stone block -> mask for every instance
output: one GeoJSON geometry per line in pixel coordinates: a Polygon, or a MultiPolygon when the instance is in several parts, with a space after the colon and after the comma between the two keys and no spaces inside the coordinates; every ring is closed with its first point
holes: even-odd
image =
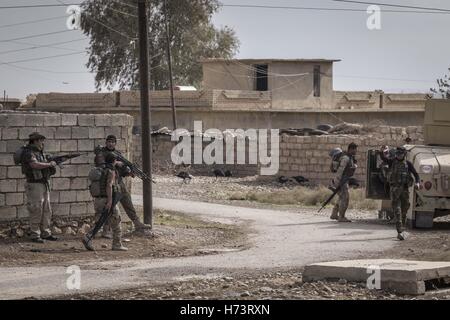
{"type": "Polygon", "coordinates": [[[105,131],[104,127],[93,127],[89,128],[89,139],[105,139],[105,131]]]}
{"type": "Polygon", "coordinates": [[[52,181],[52,189],[55,190],[69,190],[70,188],[70,182],[71,182],[69,178],[53,178],[52,181]]]}
{"type": "Polygon", "coordinates": [[[0,221],[8,221],[12,220],[17,219],[17,208],[15,207],[0,207],[0,221]]]}
{"type": "Polygon", "coordinates": [[[100,115],[95,115],[95,126],[98,127],[105,127],[112,126],[112,124],[111,115],[107,114],[102,114],[100,115]]]}
{"type": "Polygon", "coordinates": [[[24,201],[24,198],[23,193],[7,193],[5,194],[6,198],[6,205],[8,206],[12,206],[23,205],[24,201]]]}
{"type": "Polygon", "coordinates": [[[60,143],[62,142],[58,140],[45,140],[45,150],[46,152],[55,153],[59,153],[61,150],[60,143]]]}
{"type": "Polygon", "coordinates": [[[4,180],[0,180],[0,193],[16,192],[17,190],[17,180],[15,179],[6,179],[4,180]]]}
{"type": "Polygon", "coordinates": [[[42,127],[44,124],[44,118],[48,115],[42,114],[27,114],[22,116],[26,117],[25,118],[25,126],[30,127],[42,127]]]}
{"type": "Polygon", "coordinates": [[[24,142],[20,140],[7,140],[6,143],[6,152],[9,153],[13,154],[14,152],[22,146],[24,145],[24,142]]]}
{"type": "Polygon", "coordinates": [[[69,216],[70,214],[71,205],[69,204],[55,204],[52,206],[53,212],[53,214],[56,216],[69,216]]]}
{"type": "Polygon", "coordinates": [[[86,177],[88,176],[91,169],[92,169],[92,165],[78,165],[77,168],[77,176],[80,177],[86,177]]]}
{"type": "Polygon", "coordinates": [[[24,177],[24,176],[22,173],[22,168],[19,166],[15,166],[13,167],[8,167],[8,172],[7,177],[11,179],[20,179],[24,177]]]}
{"type": "Polygon", "coordinates": [[[72,127],[72,139],[89,139],[89,127],[72,127]]]}
{"type": "Polygon", "coordinates": [[[87,208],[86,203],[72,203],[70,206],[70,215],[73,216],[79,216],[86,215],[87,213],[87,208]]]}
{"type": "Polygon", "coordinates": [[[49,114],[44,117],[44,126],[47,127],[56,127],[61,126],[61,114],[49,114]]]}
{"type": "Polygon", "coordinates": [[[84,191],[78,191],[77,194],[77,202],[86,202],[91,201],[93,200],[91,194],[90,196],[90,192],[86,190],[82,190],[84,191]]]}
{"type": "Polygon", "coordinates": [[[85,151],[93,151],[94,149],[94,141],[92,140],[78,140],[78,151],[82,152],[85,151]]]}
{"type": "Polygon", "coordinates": [[[21,127],[25,126],[25,116],[21,114],[8,114],[6,120],[7,118],[7,126],[12,127],[21,127]]]}
{"type": "Polygon", "coordinates": [[[29,212],[26,205],[22,205],[17,207],[17,218],[20,219],[28,219],[29,217],[29,212]]]}
{"type": "Polygon", "coordinates": [[[56,129],[55,138],[56,139],[71,139],[72,133],[72,128],[70,127],[59,127],[56,129]]]}
{"type": "Polygon", "coordinates": [[[76,114],[61,114],[61,125],[64,126],[76,126],[78,121],[78,115],[76,114]]]}
{"type": "Polygon", "coordinates": [[[77,165],[67,165],[62,169],[61,170],[61,177],[77,177],[77,169],[78,171],[77,165]]]}
{"type": "Polygon", "coordinates": [[[2,140],[12,140],[19,139],[19,129],[17,128],[4,128],[3,127],[1,137],[2,135],[2,140]]]}
{"type": "Polygon", "coordinates": [[[82,127],[94,127],[95,125],[95,115],[91,114],[82,114],[78,115],[78,125],[82,127]]]}
{"type": "Polygon", "coordinates": [[[86,190],[88,187],[88,179],[86,178],[73,178],[72,180],[71,178],[70,189],[75,190],[86,190]]]}
{"type": "Polygon", "coordinates": [[[76,202],[77,195],[77,191],[61,191],[59,197],[59,203],[65,203],[76,202]]]}
{"type": "MultiPolygon", "coordinates": [[[[61,152],[71,152],[78,151],[78,141],[76,140],[65,140],[67,141],[62,141],[60,142],[60,146],[61,152]]],[[[68,129],[70,129],[69,127],[68,129]]]]}

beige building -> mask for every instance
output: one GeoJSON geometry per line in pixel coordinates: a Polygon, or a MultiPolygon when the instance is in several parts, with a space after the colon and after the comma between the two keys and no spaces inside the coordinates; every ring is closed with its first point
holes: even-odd
{"type": "Polygon", "coordinates": [[[333,81],[333,63],[341,60],[315,59],[234,59],[230,60],[222,59],[206,59],[201,61],[203,65],[203,88],[207,90],[231,90],[267,92],[272,102],[272,109],[284,110],[291,109],[330,109],[334,107],[333,81]]]}

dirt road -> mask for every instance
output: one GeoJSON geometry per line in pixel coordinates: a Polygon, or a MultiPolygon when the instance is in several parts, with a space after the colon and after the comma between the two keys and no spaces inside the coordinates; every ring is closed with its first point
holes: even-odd
{"type": "MultiPolygon", "coordinates": [[[[301,209],[302,212],[292,212],[247,208],[182,200],[154,198],[154,207],[196,215],[206,219],[224,223],[249,224],[253,232],[250,236],[251,246],[248,250],[224,252],[214,255],[159,259],[126,260],[109,262],[101,261],[80,265],[81,273],[81,291],[67,290],[67,283],[76,285],[66,267],[28,267],[0,268],[0,299],[50,296],[111,289],[116,289],[163,283],[200,277],[213,278],[235,273],[240,270],[262,270],[267,269],[300,267],[312,262],[364,257],[391,248],[397,243],[392,226],[363,223],[340,224],[332,221],[325,217],[314,215],[310,209],[301,209]]],[[[133,196],[137,205],[142,202],[142,196],[133,196]]]]}

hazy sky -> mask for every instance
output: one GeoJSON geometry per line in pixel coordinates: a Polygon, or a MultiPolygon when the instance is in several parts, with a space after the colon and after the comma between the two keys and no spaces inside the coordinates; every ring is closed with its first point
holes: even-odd
{"type": "MultiPolygon", "coordinates": [[[[435,85],[435,79],[443,75],[450,66],[450,42],[447,37],[450,24],[450,14],[396,13],[381,12],[381,30],[370,31],[366,25],[368,14],[364,12],[357,12],[240,8],[225,7],[214,18],[214,23],[219,26],[228,25],[234,29],[242,43],[237,58],[334,58],[343,60],[335,64],[334,90],[371,90],[380,89],[390,92],[426,91],[435,85]]],[[[41,57],[75,53],[86,48],[88,40],[58,45],[62,48],[42,48],[6,53],[5,51],[30,47],[34,44],[46,44],[84,38],[80,31],[64,32],[44,37],[19,40],[21,44],[4,41],[25,36],[66,30],[66,8],[53,8],[21,9],[0,9],[0,91],[6,90],[9,97],[25,98],[26,94],[41,92],[91,92],[95,90],[93,77],[84,66],[87,60],[86,54],[78,54],[36,61],[14,63],[15,68],[3,63],[41,57]],[[32,24],[1,27],[5,25],[52,17],[56,19],[32,24]],[[37,72],[24,68],[42,69],[61,73],[37,72]]],[[[368,5],[335,2],[330,0],[222,0],[223,4],[241,4],[335,8],[350,8],[366,10],[368,5]]],[[[441,0],[371,0],[376,2],[450,9],[450,2],[441,0]]],[[[1,0],[0,6],[39,4],[56,4],[57,0],[1,0]]],[[[62,1],[76,3],[80,0],[62,1]]],[[[382,7],[382,9],[401,10],[392,8],[382,7]]]]}

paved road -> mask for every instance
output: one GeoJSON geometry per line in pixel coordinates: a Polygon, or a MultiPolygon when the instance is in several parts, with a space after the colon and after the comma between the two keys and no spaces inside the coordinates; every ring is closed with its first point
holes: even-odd
{"type": "MultiPolygon", "coordinates": [[[[230,223],[249,223],[253,232],[250,235],[251,247],[247,250],[223,253],[216,255],[175,258],[96,262],[81,265],[81,291],[86,291],[123,288],[146,284],[155,284],[194,277],[210,277],[221,276],[241,270],[254,270],[270,268],[299,267],[309,263],[363,257],[367,253],[373,253],[385,250],[395,245],[394,233],[391,227],[364,223],[338,224],[323,217],[311,214],[311,210],[302,210],[302,212],[292,212],[256,209],[182,200],[154,198],[154,207],[196,215],[209,220],[230,223]]],[[[65,267],[17,267],[13,268],[0,268],[0,298],[5,299],[57,295],[75,293],[68,290],[66,284],[70,276],[65,267]]],[[[136,203],[142,203],[142,196],[133,196],[136,203]]]]}

